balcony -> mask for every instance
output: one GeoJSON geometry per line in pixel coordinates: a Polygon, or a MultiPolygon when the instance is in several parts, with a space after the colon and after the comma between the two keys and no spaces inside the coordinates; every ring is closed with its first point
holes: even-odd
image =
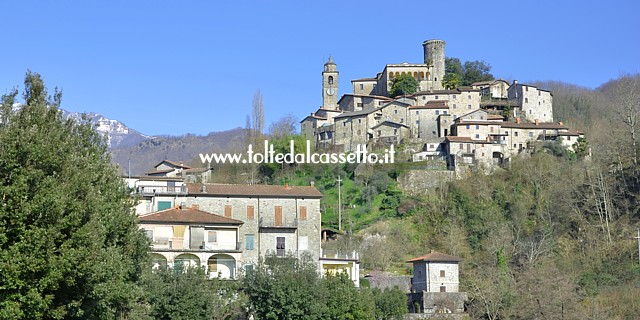
{"type": "Polygon", "coordinates": [[[298,226],[298,222],[297,218],[288,218],[284,217],[281,219],[276,219],[273,217],[267,218],[262,216],[259,220],[259,228],[264,229],[296,229],[298,226]]]}
{"type": "Polygon", "coordinates": [[[221,244],[213,242],[202,242],[197,245],[190,244],[187,246],[184,245],[184,239],[176,238],[172,239],[157,239],[152,242],[152,249],[155,251],[169,251],[192,252],[240,252],[242,249],[242,242],[237,242],[234,244],[221,244]]]}
{"type": "Polygon", "coordinates": [[[336,250],[327,250],[321,249],[321,255],[320,257],[324,259],[345,260],[355,260],[355,261],[359,260],[359,255],[356,251],[348,252],[344,252],[336,250]]]}
{"type": "Polygon", "coordinates": [[[169,195],[187,195],[187,186],[169,186],[163,185],[165,186],[139,186],[133,190],[134,193],[144,196],[169,195]]]}

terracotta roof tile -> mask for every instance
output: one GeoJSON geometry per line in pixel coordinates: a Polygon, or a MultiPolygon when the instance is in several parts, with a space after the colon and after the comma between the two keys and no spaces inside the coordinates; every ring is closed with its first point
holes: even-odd
{"type": "Polygon", "coordinates": [[[409,262],[417,262],[421,261],[432,262],[459,262],[463,259],[436,251],[432,251],[431,253],[406,261],[409,262]]]}
{"type": "Polygon", "coordinates": [[[410,109],[449,109],[448,102],[447,100],[431,100],[433,101],[428,101],[425,105],[421,105],[411,106],[410,109]]]}
{"type": "Polygon", "coordinates": [[[249,196],[280,197],[298,197],[321,198],[323,195],[314,186],[291,186],[287,187],[279,185],[251,185],[233,184],[187,183],[187,189],[189,194],[207,196],[249,196]]]}
{"type": "Polygon", "coordinates": [[[243,224],[243,221],[232,219],[219,215],[193,208],[184,209],[174,208],[164,210],[150,213],[139,217],[139,222],[170,223],[199,223],[214,224],[237,225],[243,224]]]}

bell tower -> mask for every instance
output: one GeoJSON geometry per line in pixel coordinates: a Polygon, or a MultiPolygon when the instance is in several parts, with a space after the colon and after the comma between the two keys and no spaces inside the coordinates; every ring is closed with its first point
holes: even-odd
{"type": "Polygon", "coordinates": [[[322,72],[323,82],[322,89],[323,103],[322,107],[327,109],[336,110],[338,109],[337,100],[338,102],[338,72],[335,64],[330,56],[328,61],[324,65],[324,71],[322,72]]]}

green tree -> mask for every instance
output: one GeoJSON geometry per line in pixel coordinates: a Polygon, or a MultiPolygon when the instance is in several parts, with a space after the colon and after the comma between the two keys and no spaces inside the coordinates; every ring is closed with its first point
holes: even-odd
{"type": "Polygon", "coordinates": [[[467,61],[462,63],[459,58],[449,58],[445,58],[445,76],[443,80],[443,86],[446,88],[454,88],[458,86],[468,86],[475,82],[494,80],[494,77],[491,73],[491,66],[483,61],[467,61]]]}
{"type": "Polygon", "coordinates": [[[170,320],[211,319],[215,320],[232,319],[242,315],[247,300],[245,295],[240,290],[241,283],[236,281],[228,281],[216,279],[210,280],[202,268],[187,268],[182,272],[164,268],[152,272],[148,272],[145,278],[145,293],[150,306],[149,315],[156,319],[165,319],[170,320]]]}
{"type": "Polygon", "coordinates": [[[392,79],[392,84],[390,93],[391,97],[396,97],[402,95],[410,95],[415,93],[419,84],[417,80],[412,76],[408,74],[402,74],[392,79]]]}
{"type": "Polygon", "coordinates": [[[386,288],[384,290],[376,289],[372,290],[376,308],[375,317],[378,320],[401,320],[407,312],[407,297],[398,287],[392,288],[394,289],[386,288]]]}
{"type": "Polygon", "coordinates": [[[470,85],[475,82],[486,81],[494,80],[494,76],[490,73],[491,69],[490,65],[483,61],[479,61],[468,61],[464,63],[464,75],[462,85],[470,85]]]}
{"type": "Polygon", "coordinates": [[[62,94],[57,89],[52,97],[48,95],[41,75],[28,71],[25,78],[24,103],[17,110],[12,108],[16,100],[17,90],[3,96],[0,129],[0,249],[0,319],[111,319],[131,317],[141,299],[140,277],[148,259],[148,241],[138,227],[136,217],[132,210],[133,201],[106,152],[106,145],[88,122],[79,124],[70,119],[64,120],[59,109],[62,94]]]}
{"type": "Polygon", "coordinates": [[[267,256],[264,262],[259,264],[253,272],[244,279],[244,289],[249,298],[250,309],[260,319],[336,319],[369,319],[374,320],[375,305],[369,292],[356,289],[353,284],[344,274],[335,276],[327,275],[323,278],[318,278],[317,265],[308,258],[282,257],[267,256]]]}

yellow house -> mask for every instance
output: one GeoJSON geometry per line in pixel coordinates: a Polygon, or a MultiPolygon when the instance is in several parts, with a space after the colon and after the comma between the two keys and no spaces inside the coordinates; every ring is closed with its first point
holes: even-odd
{"type": "Polygon", "coordinates": [[[345,273],[357,288],[360,285],[359,280],[360,276],[359,259],[358,255],[355,251],[351,253],[341,253],[334,251],[328,251],[322,250],[320,260],[319,258],[322,274],[322,275],[329,274],[335,275],[341,273],[345,273]]]}

